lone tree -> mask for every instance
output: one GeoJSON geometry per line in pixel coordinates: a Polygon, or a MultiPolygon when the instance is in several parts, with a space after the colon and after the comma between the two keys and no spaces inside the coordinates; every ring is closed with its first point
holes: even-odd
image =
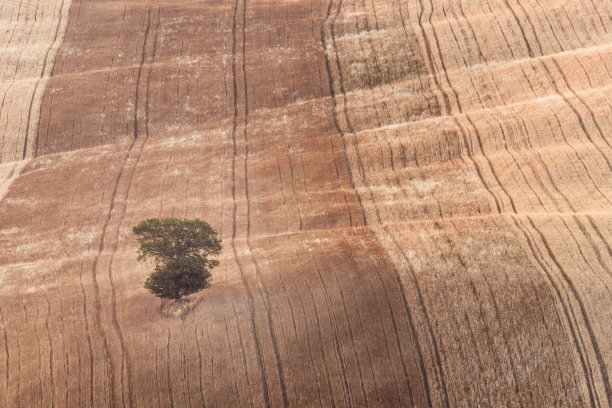
{"type": "Polygon", "coordinates": [[[155,260],[155,271],[146,279],[144,287],[158,297],[168,299],[174,299],[176,303],[180,303],[181,298],[209,287],[210,271],[220,263],[208,257],[220,254],[222,248],[221,242],[217,237],[217,232],[207,223],[198,219],[184,219],[168,218],[162,219],[155,218],[146,220],[132,228],[139,242],[138,261],[151,257],[155,260]]]}

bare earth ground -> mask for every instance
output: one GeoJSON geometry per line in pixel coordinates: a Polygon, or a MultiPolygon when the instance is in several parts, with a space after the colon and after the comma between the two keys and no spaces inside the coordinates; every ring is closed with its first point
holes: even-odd
{"type": "Polygon", "coordinates": [[[7,407],[373,406],[612,407],[612,3],[602,0],[504,0],[156,1],[9,1],[0,2],[0,135],[0,404],[7,407]],[[192,297],[193,309],[181,318],[165,317],[160,302],[141,287],[151,265],[137,264],[132,226],[147,217],[202,217],[219,230],[225,246],[211,289],[192,297]]]}

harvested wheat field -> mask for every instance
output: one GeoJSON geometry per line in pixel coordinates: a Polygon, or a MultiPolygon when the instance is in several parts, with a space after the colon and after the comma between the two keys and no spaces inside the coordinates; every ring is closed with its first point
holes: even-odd
{"type": "Polygon", "coordinates": [[[612,407],[612,2],[605,0],[138,0],[0,0],[0,407],[612,407]],[[224,247],[210,288],[190,297],[190,310],[180,318],[164,315],[159,300],[142,287],[152,265],[136,261],[138,245],[131,227],[149,217],[203,218],[219,231],[224,247]]]}

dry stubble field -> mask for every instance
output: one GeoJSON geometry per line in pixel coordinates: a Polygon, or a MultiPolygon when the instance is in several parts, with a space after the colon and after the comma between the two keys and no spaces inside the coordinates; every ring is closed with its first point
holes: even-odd
{"type": "Polygon", "coordinates": [[[0,12],[0,405],[8,407],[249,407],[269,406],[612,407],[612,5],[607,0],[239,0],[169,1],[2,0],[0,12]],[[163,317],[159,301],[141,287],[151,268],[136,262],[137,243],[130,228],[145,217],[202,217],[219,230],[225,246],[212,288],[193,297],[197,305],[182,319],[163,317]]]}

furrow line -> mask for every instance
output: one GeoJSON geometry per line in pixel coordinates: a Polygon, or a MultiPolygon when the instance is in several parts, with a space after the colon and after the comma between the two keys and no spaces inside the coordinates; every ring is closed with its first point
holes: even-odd
{"type": "MultiPolygon", "coordinates": [[[[355,336],[352,329],[350,320],[348,310],[346,306],[346,302],[342,287],[336,273],[334,273],[336,284],[342,305],[342,309],[346,317],[345,322],[348,329],[353,353],[356,363],[359,376],[359,383],[363,397],[364,405],[365,407],[369,407],[368,398],[368,394],[365,389],[364,385],[365,385],[363,372],[362,365],[356,350],[355,343],[355,336]]],[[[360,319],[359,312],[358,313],[358,319],[360,319]]],[[[366,353],[368,347],[366,343],[366,353]]],[[[371,369],[371,363],[370,366],[371,369]]]]}
{"type": "MultiPolygon", "coordinates": [[[[477,300],[479,299],[475,283],[470,274],[468,264],[457,248],[455,244],[447,233],[445,233],[445,239],[451,250],[455,255],[466,272],[471,290],[474,295],[475,300],[479,302],[479,307],[480,321],[484,327],[488,345],[495,362],[495,367],[502,368],[502,364],[497,359],[497,354],[493,347],[494,341],[490,333],[490,327],[486,322],[485,313],[483,307],[483,302],[477,300]]],[[[509,359],[514,385],[515,396],[519,396],[519,384],[517,370],[510,344],[508,337],[503,328],[501,322],[499,310],[495,295],[490,284],[485,275],[483,275],[483,279],[487,286],[493,303],[495,314],[495,320],[501,333],[505,350],[509,359]]],[[[457,233],[461,234],[454,221],[451,220],[450,224],[457,233]]],[[[521,399],[518,404],[522,407],[525,405],[521,399]]],[[[440,230],[442,230],[442,226],[438,223],[440,230]]]]}
{"type": "MultiPolygon", "coordinates": [[[[505,188],[500,182],[498,177],[494,170],[490,159],[485,152],[479,130],[467,113],[464,116],[473,129],[477,137],[480,149],[489,166],[491,172],[500,188],[501,188],[509,199],[514,212],[516,212],[516,208],[513,200],[510,196],[505,188]]],[[[463,111],[458,94],[453,87],[450,81],[447,68],[441,53],[438,36],[433,25],[431,26],[438,53],[439,58],[442,65],[442,71],[445,77],[447,83],[453,92],[456,100],[458,111],[461,115],[463,111]]],[[[495,200],[498,212],[502,212],[502,207],[496,195],[493,193],[491,188],[485,180],[483,176],[482,172],[475,159],[469,157],[473,164],[484,187],[495,200]]],[[[473,153],[473,146],[467,144],[466,136],[466,132],[459,122],[458,117],[453,117],[454,121],[456,125],[460,130],[467,148],[473,153]]],[[[433,1],[430,0],[432,10],[430,13],[430,23],[433,12],[433,1]]],[[[432,75],[437,76],[436,71],[432,71],[432,75]]],[[[435,68],[433,64],[431,68],[435,68]]]]}
{"type": "MultiPolygon", "coordinates": [[[[408,34],[403,10],[401,0],[395,0],[397,4],[399,15],[400,20],[405,39],[407,44],[411,44],[411,38],[408,34]]],[[[439,105],[435,108],[432,108],[430,98],[426,98],[429,113],[430,112],[435,112],[440,111],[440,106],[436,96],[436,104],[439,105]]],[[[425,91],[425,86],[423,83],[423,76],[418,74],[419,82],[421,87],[421,91],[425,91]]],[[[416,40],[417,35],[414,29],[413,25],[409,25],[416,43],[416,47],[418,47],[418,40],[416,40]]],[[[409,53],[405,46],[405,42],[402,42],[402,47],[404,51],[406,58],[409,59],[409,53]]],[[[427,88],[430,88],[428,83],[427,88]]]]}
{"type": "MultiPolygon", "coordinates": [[[[17,365],[16,398],[17,408],[21,408],[21,382],[22,364],[22,360],[21,341],[20,336],[16,336],[17,348],[17,365]]],[[[24,313],[24,319],[27,323],[27,314],[24,313]]]]}
{"type": "MultiPolygon", "coordinates": [[[[49,316],[51,312],[51,307],[47,291],[45,291],[46,315],[44,321],[44,325],[47,336],[47,341],[49,349],[48,363],[49,365],[49,384],[51,391],[51,406],[55,408],[55,401],[56,397],[55,392],[55,379],[54,375],[53,352],[53,343],[50,331],[49,330],[49,316]]],[[[44,288],[44,277],[41,284],[44,288]]],[[[41,394],[43,391],[43,387],[41,387],[41,394]]],[[[44,401],[42,398],[40,402],[44,401]]],[[[63,329],[62,331],[62,337],[63,335],[63,329]]],[[[63,327],[63,321],[62,324],[63,327]]]]}
{"type": "MultiPolygon", "coordinates": [[[[240,273],[241,280],[246,290],[248,299],[247,305],[250,317],[250,322],[262,385],[263,396],[266,407],[271,407],[268,385],[258,330],[255,320],[254,299],[246,279],[243,266],[238,255],[236,246],[237,228],[236,176],[237,139],[238,115],[239,117],[238,103],[238,80],[236,64],[237,60],[237,20],[238,16],[239,0],[235,0],[233,11],[232,28],[232,69],[233,91],[233,107],[232,134],[233,147],[232,168],[232,190],[233,212],[232,235],[231,244],[234,257],[240,273]]],[[[246,71],[244,75],[246,78],[246,71]]]]}
{"type": "MultiPolygon", "coordinates": [[[[90,407],[94,407],[94,362],[93,349],[91,339],[87,309],[87,297],[83,282],[84,261],[81,260],[79,271],[79,283],[83,299],[82,305],[83,317],[85,324],[85,330],[87,337],[89,356],[89,403],[90,407]]],[[[99,205],[99,209],[94,225],[98,225],[103,209],[103,195],[99,205]]],[[[91,251],[92,242],[90,242],[87,248],[87,252],[91,251]]],[[[76,187],[75,192],[76,194],[76,187]]]]}
{"type": "Polygon", "coordinates": [[[604,245],[605,245],[609,255],[612,257],[612,247],[608,241],[605,238],[600,230],[597,226],[592,216],[590,215],[586,215],[587,220],[588,219],[591,226],[594,230],[604,245]]]}
{"type": "Polygon", "coordinates": [[[423,20],[424,8],[422,0],[418,1],[418,24],[421,32],[421,36],[425,44],[426,49],[424,54],[424,58],[428,63],[429,67],[428,67],[437,89],[439,90],[443,97],[444,105],[444,111],[446,115],[452,115],[452,110],[449,97],[443,88],[437,75],[437,70],[434,63],[431,43],[425,31],[423,20]]]}
{"type": "MultiPolygon", "coordinates": [[[[473,157],[473,148],[470,142],[468,143],[466,131],[460,123],[457,117],[453,115],[454,122],[461,134],[465,148],[469,152],[468,157],[476,171],[484,187],[488,192],[490,196],[494,199],[498,214],[502,212],[502,206],[499,199],[493,192],[491,188],[485,180],[481,169],[477,162],[473,157]]],[[[419,23],[421,27],[422,35],[427,46],[427,58],[430,62],[430,71],[436,85],[439,90],[445,97],[447,115],[452,115],[449,99],[442,87],[438,78],[437,69],[434,64],[433,61],[431,46],[424,29],[422,25],[423,12],[424,8],[422,0],[419,0],[419,23]]],[[[450,84],[447,72],[444,65],[442,66],[448,83],[450,84]]],[[[459,108],[459,113],[462,113],[457,94],[455,93],[456,100],[459,108]]],[[[437,42],[437,36],[434,30],[434,34],[437,42]]],[[[442,57],[439,51],[439,57],[442,58],[442,57]]],[[[443,59],[442,64],[444,64],[443,59]]]]}
{"type": "MultiPolygon", "coordinates": [[[[344,114],[349,132],[355,134],[355,133],[348,115],[346,99],[346,93],[343,86],[343,76],[339,60],[338,53],[333,34],[333,25],[335,22],[335,17],[332,23],[332,38],[334,41],[334,48],[336,52],[336,59],[338,67],[340,87],[344,97],[344,114]]],[[[391,310],[392,317],[392,321],[394,328],[398,349],[401,355],[401,362],[405,374],[408,387],[410,391],[410,398],[412,402],[414,397],[412,394],[411,387],[403,355],[401,351],[401,348],[397,331],[397,324],[396,324],[392,309],[391,310]]],[[[376,50],[373,44],[371,32],[367,14],[365,15],[365,26],[369,45],[374,57],[374,61],[376,66],[377,72],[380,72],[379,64],[376,55],[376,50]]],[[[370,194],[370,198],[375,205],[379,224],[382,224],[382,220],[378,211],[371,189],[368,187],[370,194]]],[[[385,283],[377,268],[378,273],[377,275],[385,288],[385,294],[389,307],[391,308],[385,283]]],[[[378,21],[374,4],[371,1],[371,4],[375,18],[375,23],[378,30],[378,21]]],[[[359,152],[356,140],[356,138],[353,139],[357,156],[359,162],[361,158],[359,152]]],[[[381,122],[375,102],[372,106],[375,109],[380,127],[381,122]]],[[[374,90],[371,79],[368,83],[372,95],[374,90]]],[[[365,183],[365,173],[361,167],[362,178],[365,183]]],[[[423,370],[423,377],[426,383],[426,375],[423,370]]],[[[385,105],[385,112],[390,109],[385,105]]],[[[395,173],[395,171],[392,160],[391,165],[395,173]]],[[[399,179],[396,174],[397,182],[399,186],[399,179]]],[[[402,23],[405,31],[405,27],[402,17],[402,23]]],[[[392,148],[389,146],[390,151],[392,156],[392,148]]],[[[402,187],[401,191],[405,193],[405,191],[402,187]]],[[[391,74],[387,71],[389,78],[391,74]]],[[[384,167],[384,160],[382,160],[382,164],[384,167]]],[[[391,182],[387,176],[388,183],[391,182]]],[[[365,2],[362,3],[365,9],[365,2]]],[[[360,31],[359,26],[356,31],[360,31]]],[[[425,388],[427,389],[427,384],[425,384],[425,388]]],[[[380,243],[376,236],[376,240],[380,243]]],[[[374,379],[375,385],[377,381],[374,379]]],[[[357,13],[357,12],[354,8],[354,12],[357,13]]],[[[404,30],[404,32],[407,37],[407,34],[404,30]]],[[[361,45],[361,40],[358,41],[361,45]]],[[[386,65],[389,64],[385,61],[386,65]]],[[[421,86],[423,85],[421,81],[421,86]]]]}
{"type": "Polygon", "coordinates": [[[243,4],[242,17],[242,66],[244,93],[244,102],[243,135],[245,150],[244,167],[245,197],[247,210],[246,217],[247,224],[246,229],[246,246],[251,260],[255,268],[255,275],[260,293],[264,300],[264,307],[267,320],[270,337],[274,352],[284,408],[289,406],[284,376],[283,369],[277,342],[277,338],[270,310],[269,299],[269,295],[260,278],[260,268],[252,252],[250,243],[251,233],[251,203],[249,191],[249,174],[248,170],[249,150],[248,129],[249,111],[248,84],[246,68],[246,24],[247,0],[242,0],[243,4]]]}
{"type": "MultiPolygon", "coordinates": [[[[551,174],[549,167],[543,158],[540,152],[535,152],[535,156],[545,172],[547,178],[553,188],[563,199],[570,210],[575,212],[576,210],[569,200],[569,199],[558,186],[551,174]]],[[[519,120],[531,150],[533,149],[525,121],[517,114],[517,119],[519,120]]],[[[559,121],[558,123],[566,144],[572,148],[578,160],[582,162],[575,147],[568,142],[559,121]]],[[[543,180],[539,176],[537,171],[534,172],[535,177],[540,186],[544,191],[548,190],[543,180]]],[[[558,211],[562,210],[557,199],[553,194],[548,194],[558,211]]],[[[587,175],[590,175],[587,169],[587,175]]],[[[552,126],[549,119],[549,124],[552,126]]],[[[595,184],[592,178],[591,181],[595,184]]]]}
{"type": "MultiPolygon", "coordinates": [[[[564,127],[562,125],[557,113],[554,112],[549,108],[557,123],[558,127],[565,142],[569,147],[571,147],[581,166],[584,170],[593,186],[603,198],[607,201],[612,205],[612,203],[610,200],[601,190],[591,174],[582,157],[578,153],[578,151],[573,144],[568,141],[566,135],[564,127]]],[[[564,194],[560,192],[568,204],[569,204],[569,200],[564,194]]]]}
{"type": "MultiPolygon", "coordinates": [[[[237,330],[241,353],[243,367],[244,367],[246,381],[249,392],[253,392],[252,391],[251,385],[247,370],[248,365],[247,364],[246,352],[242,335],[240,328],[240,321],[234,305],[232,303],[232,308],[234,316],[237,326],[237,330]]],[[[240,399],[240,394],[238,390],[238,385],[236,381],[237,376],[235,372],[235,368],[232,362],[232,369],[234,380],[234,385],[237,398],[240,406],[242,406],[240,399]]],[[[224,320],[226,328],[226,334],[228,341],[228,345],[230,341],[229,332],[227,326],[227,322],[224,314],[224,320]]],[[[253,402],[254,398],[250,398],[251,407],[253,408],[253,402]]],[[[232,361],[234,360],[232,355],[232,361]]]]}
{"type": "MultiPolygon", "coordinates": [[[[595,117],[595,115],[592,109],[586,102],[573,88],[567,78],[566,74],[562,69],[556,58],[551,58],[551,60],[560,74],[568,89],[571,93],[585,108],[589,114],[600,136],[604,142],[608,147],[612,149],[612,144],[608,140],[604,134],[595,117]]],[[[551,79],[551,82],[559,94],[561,94],[558,89],[557,86],[552,79],[550,72],[545,64],[542,63],[551,79]]],[[[578,113],[576,109],[572,107],[572,108],[578,117],[582,125],[584,125],[582,118],[578,113]]],[[[570,106],[569,100],[565,98],[567,102],[570,106]]],[[[609,166],[611,164],[606,160],[609,166]]]]}
{"type": "MultiPolygon", "coordinates": [[[[303,319],[305,327],[309,358],[309,360],[313,375],[315,379],[316,384],[319,403],[320,408],[323,408],[323,397],[321,393],[321,385],[320,381],[321,377],[317,371],[315,365],[315,361],[313,357],[313,349],[310,338],[310,331],[308,323],[307,314],[303,299],[300,291],[296,292],[297,300],[299,300],[302,311],[303,319]]],[[[328,372],[325,375],[328,381],[330,381],[328,372]]],[[[296,337],[297,339],[297,332],[296,337]]]]}
{"type": "MultiPolygon", "coordinates": [[[[344,116],[349,129],[353,134],[352,126],[348,116],[346,94],[344,87],[344,83],[343,72],[340,63],[335,35],[335,23],[340,11],[342,4],[340,0],[335,15],[332,20],[330,28],[333,48],[336,56],[336,65],[338,72],[340,89],[344,99],[344,116]]],[[[335,96],[332,95],[335,122],[337,130],[341,135],[343,141],[345,157],[348,157],[346,150],[345,136],[337,120],[336,114],[336,103],[335,96]]],[[[352,139],[357,153],[358,168],[361,178],[365,178],[365,174],[358,150],[356,137],[352,139]]],[[[364,401],[367,407],[368,404],[364,388],[363,375],[357,355],[354,356],[356,358],[364,401]]],[[[369,24],[366,15],[366,30],[368,34],[369,43],[374,55],[377,72],[381,72],[378,63],[371,39],[369,24]]],[[[372,89],[372,82],[368,67],[367,69],[369,89],[372,89]]],[[[331,74],[331,70],[328,70],[329,79],[331,83],[330,88],[333,91],[333,78],[331,74]]],[[[367,224],[367,214],[362,205],[362,212],[364,219],[364,224],[367,224]]],[[[325,48],[324,25],[322,31],[322,41],[325,48]]],[[[347,313],[345,302],[340,288],[345,313],[347,313]]],[[[381,218],[376,207],[378,223],[381,223],[381,218]]],[[[372,105],[376,112],[377,117],[379,117],[378,111],[375,105],[372,105]]],[[[349,324],[349,329],[352,340],[353,338],[352,329],[349,324]]],[[[347,167],[351,172],[351,166],[347,160],[347,167]]],[[[332,1],[327,12],[331,12],[332,1]]],[[[362,51],[364,50],[363,45],[359,40],[362,51]]],[[[361,205],[361,198],[358,194],[357,196],[361,205]]],[[[355,3],[354,1],[353,6],[354,11],[356,12],[355,3]]],[[[357,21],[357,31],[360,31],[360,29],[357,21]]],[[[370,195],[372,200],[374,199],[370,190],[370,195]]],[[[373,374],[375,386],[376,384],[375,376],[373,374]]],[[[324,20],[323,25],[326,24],[324,20]]],[[[326,59],[328,58],[326,52],[326,59]]]]}
{"type": "MultiPolygon", "coordinates": [[[[5,146],[6,144],[5,138],[6,136],[6,132],[9,120],[9,116],[7,112],[6,119],[7,117],[6,122],[5,128],[2,134],[2,141],[0,145],[0,163],[2,163],[5,161],[3,159],[5,146]]],[[[14,85],[14,83],[11,83],[6,89],[3,95],[2,100],[0,103],[0,118],[1,120],[1,115],[5,105],[6,96],[11,89],[14,85]]]]}
{"type": "MultiPolygon", "coordinates": [[[[565,219],[562,217],[559,218],[571,237],[576,246],[581,257],[592,273],[607,291],[612,299],[612,292],[609,285],[605,281],[597,272],[585,254],[578,240],[565,219]]],[[[603,271],[607,270],[600,253],[597,247],[596,247],[592,238],[577,217],[572,217],[572,219],[577,225],[582,234],[595,254],[596,259],[603,271]]]]}
{"type": "Polygon", "coordinates": [[[38,156],[38,141],[40,126],[41,111],[40,106],[37,107],[38,113],[33,112],[34,102],[42,81],[44,83],[42,88],[46,88],[46,81],[48,76],[52,76],[58,47],[63,43],[68,25],[68,20],[72,6],[72,0],[70,0],[70,5],[66,13],[63,12],[65,3],[65,0],[62,0],[59,10],[60,19],[57,25],[53,40],[47,50],[44,58],[40,76],[37,80],[33,94],[29,105],[26,126],[24,145],[22,159],[26,159],[29,135],[31,126],[31,118],[33,113],[37,116],[36,132],[32,157],[38,156]],[[49,55],[54,48],[56,49],[51,60],[49,62],[49,55]],[[59,38],[60,27],[64,25],[61,39],[59,38]],[[51,67],[49,74],[46,73],[48,65],[51,67]]]}
{"type": "Polygon", "coordinates": [[[168,392],[167,394],[169,399],[170,407],[175,407],[174,400],[174,396],[172,384],[172,378],[170,366],[172,359],[171,360],[170,346],[171,334],[169,329],[167,333],[166,356],[166,370],[167,384],[168,392]]]}
{"type": "MultiPolygon", "coordinates": [[[[540,206],[544,211],[548,210],[542,201],[540,197],[532,185],[527,178],[526,173],[523,169],[518,158],[512,150],[508,148],[506,131],[503,126],[501,122],[497,117],[494,117],[503,139],[504,145],[505,150],[510,154],[520,173],[525,183],[529,188],[533,194],[536,198],[540,206]]],[[[538,181],[543,191],[546,193],[547,190],[541,180],[537,175],[535,171],[531,173],[534,174],[534,178],[538,181]]],[[[559,212],[560,209],[557,204],[557,209],[559,212]]],[[[550,194],[546,194],[550,197],[553,196],[550,194]]]]}
{"type": "MultiPolygon", "coordinates": [[[[94,295],[96,308],[95,323],[102,337],[105,354],[111,367],[110,374],[111,383],[110,388],[112,405],[116,406],[115,399],[114,385],[115,379],[115,372],[114,363],[109,348],[107,335],[101,324],[101,304],[96,270],[102,253],[105,247],[104,243],[106,238],[109,225],[114,210],[120,183],[126,170],[126,165],[130,158],[138,137],[138,116],[137,118],[138,107],[139,81],[141,74],[139,70],[136,88],[135,112],[134,117],[134,136],[128,148],[117,177],[114,186],[110,199],[110,207],[102,229],[102,233],[99,246],[92,267],[92,278],[94,289],[94,295]]],[[[145,39],[143,47],[143,56],[150,27],[150,9],[147,8],[146,15],[147,24],[145,34],[145,39]]],[[[120,341],[122,348],[122,356],[121,383],[123,384],[124,349],[120,329],[117,334],[120,336],[120,341]]],[[[109,266],[109,277],[114,300],[114,288],[110,271],[112,264],[112,257],[109,266]]],[[[113,325],[116,330],[116,312],[113,312],[113,325]]],[[[138,154],[138,159],[145,144],[140,142],[140,148],[138,154]]],[[[125,399],[124,390],[122,390],[122,401],[124,407],[125,405],[125,399]]],[[[116,252],[117,244],[116,239],[113,247],[116,252]]],[[[130,179],[134,172],[137,163],[135,163],[130,179]]],[[[124,199],[124,205],[123,212],[124,214],[126,204],[124,199]]],[[[113,311],[115,311],[115,306],[113,303],[113,311]]]]}
{"type": "MultiPolygon", "coordinates": [[[[314,297],[311,287],[307,285],[308,292],[310,296],[312,301],[315,320],[315,325],[319,339],[319,351],[321,355],[323,362],[322,364],[324,368],[327,380],[327,384],[332,408],[336,407],[333,388],[329,371],[328,367],[327,367],[325,350],[323,346],[323,338],[321,330],[321,324],[315,298],[314,297]]],[[[346,392],[345,377],[343,377],[343,388],[345,400],[348,404],[349,399],[347,397],[346,392]]]]}
{"type": "Polygon", "coordinates": [[[581,316],[585,324],[589,337],[590,342],[596,357],[604,388],[608,404],[608,405],[612,406],[612,393],[608,376],[608,372],[605,360],[603,358],[593,331],[586,309],[582,300],[574,283],[567,274],[550,247],[543,234],[538,228],[530,217],[527,217],[531,226],[538,234],[549,256],[565,280],[579,306],[581,316]]]}
{"type": "MultiPolygon", "coordinates": [[[[434,5],[433,0],[429,0],[431,7],[429,15],[429,23],[434,39],[435,46],[437,53],[441,66],[441,70],[448,85],[454,96],[457,106],[458,111],[461,112],[463,111],[459,96],[457,92],[450,82],[449,77],[448,70],[444,59],[442,55],[439,38],[434,26],[431,21],[433,13],[434,5]]],[[[437,76],[436,73],[440,71],[432,63],[432,75],[437,76]]],[[[449,104],[449,113],[452,113],[452,108],[449,104]]],[[[433,52],[433,50],[430,46],[428,52],[433,52]]],[[[423,0],[419,0],[422,5],[423,0]]],[[[425,37],[425,33],[423,30],[423,34],[425,37]]],[[[432,55],[432,62],[433,60],[433,53],[432,55]]],[[[442,90],[441,86],[439,90],[442,90]]]]}
{"type": "Polygon", "coordinates": [[[4,345],[5,365],[6,369],[5,374],[5,387],[4,402],[4,406],[8,406],[9,384],[10,377],[9,376],[11,366],[10,363],[10,355],[8,345],[8,338],[6,329],[6,325],[3,314],[2,307],[0,307],[0,322],[2,326],[3,338],[4,345]]]}
{"type": "MultiPolygon", "coordinates": [[[[343,349],[342,345],[338,338],[338,328],[335,316],[333,310],[328,289],[321,272],[320,262],[305,248],[312,261],[316,270],[318,279],[323,289],[323,294],[329,315],[333,338],[335,354],[340,370],[343,383],[344,398],[348,406],[353,407],[355,405],[349,383],[343,349]]],[[[320,322],[317,316],[317,327],[320,327],[320,322]]],[[[313,302],[316,302],[313,295],[313,302]]],[[[301,244],[305,247],[304,243],[301,244]]]]}
{"type": "Polygon", "coordinates": [[[587,368],[587,361],[586,350],[581,342],[581,335],[576,331],[578,330],[573,321],[567,308],[571,309],[571,305],[567,304],[563,299],[562,292],[557,283],[553,277],[548,265],[546,264],[540,251],[537,247],[534,237],[529,232],[517,216],[509,216],[526,241],[534,259],[547,278],[561,304],[563,312],[565,315],[575,348],[579,355],[581,366],[584,376],[589,394],[589,398],[591,407],[596,407],[595,402],[595,397],[593,387],[594,380],[592,376],[590,367],[587,368]]]}
{"type": "MultiPolygon", "coordinates": [[[[138,142],[137,153],[127,179],[127,187],[125,193],[125,198],[121,201],[122,205],[117,227],[114,236],[107,272],[108,277],[111,289],[111,302],[113,326],[118,337],[121,349],[122,357],[121,369],[122,401],[124,407],[126,404],[125,390],[123,388],[124,381],[124,376],[127,377],[127,399],[130,406],[134,406],[134,398],[131,374],[132,372],[131,360],[124,344],[124,339],[120,324],[117,317],[116,304],[116,289],[113,281],[112,268],[114,260],[118,247],[119,235],[122,223],[127,210],[127,202],[131,188],[133,177],[139,163],[145,145],[149,136],[149,87],[151,72],[149,68],[148,77],[146,82],[145,105],[145,136],[138,142]]],[[[151,24],[151,9],[147,7],[146,11],[147,21],[141,55],[141,63],[137,75],[135,100],[134,127],[133,136],[135,140],[139,139],[138,115],[139,111],[139,91],[143,67],[146,56],[146,50],[149,40],[151,24]]],[[[160,10],[158,7],[157,14],[157,21],[155,31],[152,60],[155,58],[157,39],[157,35],[160,23],[160,10]]]]}
{"type": "MultiPolygon", "coordinates": [[[[299,338],[298,333],[296,322],[294,306],[289,292],[282,277],[282,273],[279,273],[279,280],[286,298],[289,305],[292,325],[293,335],[296,340],[299,338]]],[[[292,368],[294,367],[290,361],[289,368],[290,374],[289,372],[288,378],[296,378],[295,373],[292,368]]],[[[296,383],[297,382],[293,381],[293,391],[294,397],[297,397],[296,383]]],[[[310,333],[306,332],[306,336],[308,343],[310,352],[310,345],[309,334],[310,333]]],[[[283,338],[286,344],[286,341],[282,324],[281,325],[281,329],[283,333],[283,338]]],[[[309,352],[309,361],[312,366],[312,356],[309,352]]],[[[267,257],[265,261],[269,264],[267,257]]]]}
{"type": "MultiPolygon", "coordinates": [[[[328,47],[325,32],[325,27],[331,15],[331,12],[334,0],[329,0],[326,14],[324,18],[321,22],[320,29],[321,42],[324,56],[328,79],[329,90],[332,101],[332,114],[335,127],[341,138],[343,149],[342,149],[345,161],[345,164],[349,178],[349,182],[353,190],[356,191],[355,186],[353,172],[350,165],[346,145],[346,139],[339,123],[337,111],[337,104],[330,59],[328,55],[328,47]]],[[[360,194],[355,194],[361,209],[363,224],[367,225],[366,214],[360,194]]],[[[350,208],[349,211],[349,216],[351,216],[350,208]]],[[[351,221],[351,227],[353,224],[351,219],[351,221]]]]}
{"type": "MultiPolygon", "coordinates": [[[[443,375],[442,367],[438,349],[426,309],[419,289],[419,295],[426,319],[428,322],[429,331],[433,341],[434,349],[440,382],[441,382],[444,399],[447,406],[449,405],[445,381],[443,375]]],[[[336,55],[336,61],[339,74],[339,78],[340,88],[344,98],[344,112],[346,121],[350,132],[352,127],[346,109],[346,94],[344,91],[342,73],[338,58],[337,48],[335,43],[334,28],[335,19],[339,11],[339,7],[335,18],[332,21],[331,31],[332,35],[332,41],[336,55]]],[[[411,319],[408,311],[407,302],[403,286],[397,270],[394,270],[402,295],[405,308],[407,312],[407,316],[411,319]]],[[[354,145],[358,161],[358,166],[360,175],[365,183],[365,176],[363,173],[363,168],[359,166],[361,159],[358,147],[354,145]]],[[[368,185],[368,189],[378,217],[379,224],[383,224],[379,213],[378,207],[373,199],[371,190],[368,185]]],[[[427,391],[428,405],[431,405],[431,401],[427,384],[425,385],[427,391]]],[[[392,240],[396,240],[390,235],[387,227],[383,225],[383,230],[389,235],[392,240]]],[[[331,70],[328,70],[330,77],[331,88],[333,89],[333,79],[331,76],[331,70]]],[[[344,141],[344,134],[338,125],[337,126],[344,141]]],[[[378,243],[381,244],[376,234],[373,234],[378,243]]],[[[346,151],[346,144],[344,144],[345,153],[345,157],[348,157],[346,151]]],[[[362,209],[365,219],[365,212],[362,205],[362,209]]],[[[425,374],[424,377],[425,383],[427,378],[425,374]]],[[[349,161],[346,166],[350,168],[349,161]]],[[[418,345],[418,340],[416,337],[415,340],[418,345]]],[[[334,115],[337,124],[336,114],[334,115]]],[[[414,280],[416,278],[413,271],[414,280]]],[[[326,42],[322,41],[324,46],[326,42]]],[[[422,18],[422,13],[419,17],[422,18]]],[[[324,30],[321,31],[324,35],[324,30]]],[[[367,217],[366,219],[366,226],[367,224],[367,217]]],[[[361,196],[357,194],[359,198],[361,196]]],[[[427,43],[426,36],[425,39],[427,43]]]]}
{"type": "Polygon", "coordinates": [[[203,390],[203,380],[202,376],[203,368],[203,362],[200,343],[198,337],[197,329],[197,325],[194,325],[194,338],[197,351],[199,367],[198,377],[199,381],[199,392],[202,404],[202,408],[206,408],[207,406],[206,401],[203,390]]]}

